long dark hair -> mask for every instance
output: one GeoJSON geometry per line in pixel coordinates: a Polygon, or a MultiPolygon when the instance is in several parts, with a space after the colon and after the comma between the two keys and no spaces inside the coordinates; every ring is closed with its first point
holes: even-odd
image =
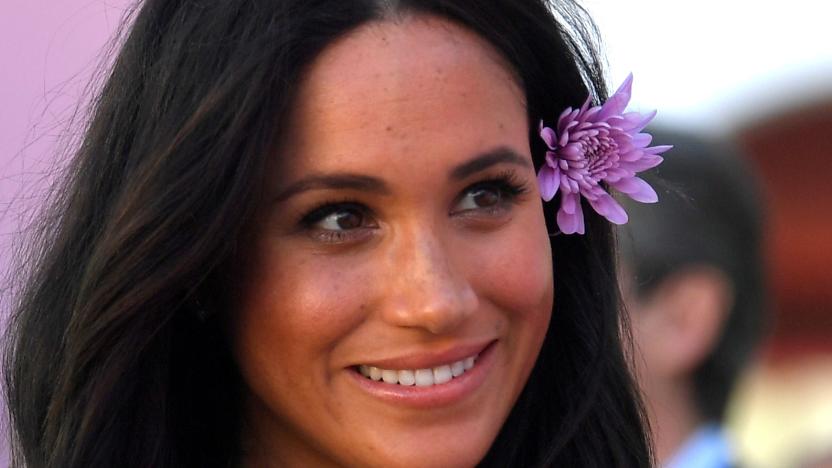
{"type": "MultiPolygon", "coordinates": [[[[234,281],[231,264],[259,198],[265,163],[275,146],[306,65],[330,42],[361,24],[402,12],[427,13],[455,20],[490,41],[508,60],[526,94],[532,152],[539,167],[545,151],[535,132],[540,117],[552,123],[564,107],[580,105],[589,93],[598,102],[606,96],[592,23],[582,9],[571,1],[515,0],[146,0],[137,14],[94,109],[91,122],[52,209],[45,214],[41,239],[17,302],[8,338],[5,374],[16,464],[29,467],[150,466],[234,466],[239,454],[239,378],[225,344],[221,315],[230,300],[223,291],[234,281]]],[[[647,466],[651,462],[639,405],[623,354],[611,230],[601,218],[588,214],[586,236],[552,236],[556,297],[550,329],[532,376],[482,466],[647,466]]],[[[553,208],[546,206],[548,227],[554,232],[553,208]]]]}

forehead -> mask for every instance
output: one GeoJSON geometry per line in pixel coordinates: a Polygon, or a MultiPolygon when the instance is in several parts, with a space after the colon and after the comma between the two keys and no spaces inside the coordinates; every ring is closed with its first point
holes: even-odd
{"type": "Polygon", "coordinates": [[[496,146],[513,146],[518,153],[527,153],[527,123],[523,94],[508,66],[497,51],[481,37],[449,21],[429,16],[412,16],[401,19],[374,22],[358,28],[323,51],[307,72],[301,85],[286,140],[292,152],[304,157],[287,159],[296,170],[310,165],[317,170],[338,169],[347,162],[359,170],[364,162],[372,171],[382,155],[388,160],[405,157],[450,162],[496,146]]]}

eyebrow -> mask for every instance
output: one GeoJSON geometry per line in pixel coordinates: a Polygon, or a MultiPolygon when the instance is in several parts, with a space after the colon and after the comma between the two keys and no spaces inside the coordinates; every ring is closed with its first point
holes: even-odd
{"type": "Polygon", "coordinates": [[[455,167],[450,173],[450,179],[456,180],[460,180],[487,169],[497,164],[506,163],[517,165],[524,167],[532,167],[529,159],[524,157],[507,147],[501,146],[473,158],[455,167]]]}
{"type": "Polygon", "coordinates": [[[317,175],[312,175],[304,178],[292,184],[287,188],[278,194],[274,199],[275,202],[281,202],[298,194],[306,191],[320,189],[345,189],[378,193],[384,195],[388,195],[390,190],[386,183],[379,178],[364,175],[347,173],[333,173],[335,174],[317,175]]]}
{"type": "MultiPolygon", "coordinates": [[[[388,185],[381,179],[377,177],[351,173],[334,173],[330,174],[316,174],[305,177],[293,183],[274,198],[274,202],[282,202],[304,191],[332,189],[330,190],[345,189],[376,193],[383,195],[388,195],[392,192],[388,185]]],[[[509,148],[502,146],[476,156],[452,169],[449,174],[449,179],[458,181],[496,165],[506,163],[527,167],[531,167],[530,161],[509,148]]]]}

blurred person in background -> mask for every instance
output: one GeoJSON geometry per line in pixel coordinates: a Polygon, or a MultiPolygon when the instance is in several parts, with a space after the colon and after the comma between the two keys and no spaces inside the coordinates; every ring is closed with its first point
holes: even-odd
{"type": "Polygon", "coordinates": [[[754,173],[730,146],[708,142],[695,137],[657,131],[656,142],[673,141],[676,147],[657,173],[645,178],[654,186],[668,187],[657,205],[624,204],[631,220],[619,234],[622,252],[622,285],[634,335],[636,372],[645,397],[658,459],[667,468],[720,467],[736,466],[737,461],[726,433],[722,427],[733,388],[752,357],[764,330],[766,304],[761,246],[762,210],[754,173]]]}

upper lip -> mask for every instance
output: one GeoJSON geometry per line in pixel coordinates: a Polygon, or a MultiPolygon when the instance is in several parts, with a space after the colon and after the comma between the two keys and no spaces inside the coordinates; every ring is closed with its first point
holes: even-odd
{"type": "Polygon", "coordinates": [[[396,370],[421,369],[437,367],[443,365],[449,365],[453,363],[479,354],[492,343],[496,341],[495,339],[488,339],[474,342],[454,345],[440,349],[412,352],[388,358],[376,359],[359,363],[362,365],[373,366],[383,369],[396,370]]]}

